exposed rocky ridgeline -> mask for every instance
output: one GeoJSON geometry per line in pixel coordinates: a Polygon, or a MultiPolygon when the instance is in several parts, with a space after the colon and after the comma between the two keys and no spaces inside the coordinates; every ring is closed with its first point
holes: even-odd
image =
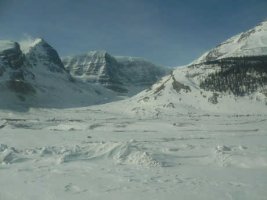
{"type": "Polygon", "coordinates": [[[89,53],[66,58],[65,57],[63,61],[66,67],[74,77],[81,79],[85,81],[95,83],[99,83],[112,90],[116,92],[131,96],[150,86],[154,83],[161,77],[167,74],[170,70],[166,68],[158,66],[141,58],[125,57],[114,57],[109,54],[105,51],[91,51],[89,53]]]}

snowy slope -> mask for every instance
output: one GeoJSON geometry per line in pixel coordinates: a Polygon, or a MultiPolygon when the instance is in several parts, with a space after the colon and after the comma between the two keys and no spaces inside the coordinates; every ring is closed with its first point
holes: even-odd
{"type": "Polygon", "coordinates": [[[267,21],[264,21],[255,27],[245,32],[239,34],[227,40],[219,45],[215,48],[208,52],[207,52],[198,59],[191,64],[197,64],[209,61],[232,57],[243,57],[254,56],[267,55],[267,21]]]}
{"type": "Polygon", "coordinates": [[[205,113],[209,112],[241,114],[267,114],[267,61],[266,40],[267,36],[266,22],[264,22],[254,28],[230,39],[205,54],[190,65],[176,68],[172,74],[163,78],[149,89],[142,92],[125,103],[126,107],[124,111],[136,113],[140,115],[149,114],[156,116],[163,114],[192,113],[205,113]]]}
{"type": "Polygon", "coordinates": [[[131,96],[139,92],[148,87],[157,81],[161,77],[169,72],[169,69],[152,64],[152,63],[140,58],[126,57],[114,57],[109,54],[105,51],[91,51],[85,54],[69,57],[64,58],[63,61],[66,67],[74,77],[78,78],[84,81],[95,83],[99,83],[112,90],[119,93],[119,95],[131,96]]]}

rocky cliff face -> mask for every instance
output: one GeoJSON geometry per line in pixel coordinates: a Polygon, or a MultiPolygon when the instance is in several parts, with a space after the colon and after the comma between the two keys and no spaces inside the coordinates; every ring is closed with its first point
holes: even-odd
{"type": "Polygon", "coordinates": [[[28,63],[24,55],[20,49],[20,47],[18,43],[10,41],[0,41],[0,82],[2,90],[3,91],[7,89],[8,89],[15,92],[19,94],[25,94],[34,93],[35,91],[31,84],[28,82],[30,79],[34,79],[34,75],[30,72],[28,67],[28,63]]]}
{"type": "Polygon", "coordinates": [[[114,57],[104,51],[91,51],[89,53],[71,57],[68,57],[63,60],[65,66],[70,72],[74,76],[88,82],[99,83],[112,90],[130,96],[150,86],[158,80],[159,78],[168,73],[169,69],[161,67],[139,58],[125,57],[114,57]]]}
{"type": "Polygon", "coordinates": [[[48,70],[52,72],[58,72],[63,73],[65,70],[64,66],[56,50],[52,47],[43,39],[36,39],[30,47],[26,53],[26,57],[29,62],[33,67],[37,67],[41,64],[42,65],[48,70]]]}
{"type": "Polygon", "coordinates": [[[0,41],[0,58],[2,63],[2,67],[5,63],[5,65],[13,69],[17,69],[21,67],[23,65],[24,59],[18,43],[10,41],[0,41]]]}

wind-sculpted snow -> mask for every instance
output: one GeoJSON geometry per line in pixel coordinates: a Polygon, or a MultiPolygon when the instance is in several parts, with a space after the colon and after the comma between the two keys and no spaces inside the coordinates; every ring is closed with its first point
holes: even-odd
{"type": "Polygon", "coordinates": [[[267,178],[266,115],[225,115],[199,114],[168,116],[156,118],[142,118],[130,116],[104,106],[97,106],[77,109],[31,109],[27,114],[4,111],[0,111],[0,198],[7,200],[26,200],[33,197],[38,200],[45,200],[51,197],[60,200],[78,199],[85,200],[92,197],[98,199],[155,199],[159,197],[176,200],[179,196],[183,199],[216,199],[223,200],[227,197],[234,199],[243,198],[241,200],[264,199],[266,195],[267,178]]]}
{"type": "Polygon", "coordinates": [[[138,148],[138,142],[129,141],[127,142],[93,142],[89,144],[81,146],[77,145],[73,147],[62,147],[50,146],[28,149],[19,150],[13,147],[9,147],[4,144],[0,144],[0,164],[14,164],[20,162],[25,162],[30,160],[34,162],[49,162],[52,164],[60,164],[72,162],[82,162],[86,161],[89,162],[93,162],[99,160],[112,160],[109,162],[114,162],[114,164],[119,165],[135,165],[143,167],[159,167],[164,165],[158,161],[149,153],[144,150],[138,148]]]}

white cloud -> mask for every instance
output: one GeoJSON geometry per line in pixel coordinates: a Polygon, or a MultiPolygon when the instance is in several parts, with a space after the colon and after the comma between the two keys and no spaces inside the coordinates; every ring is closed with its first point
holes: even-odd
{"type": "Polygon", "coordinates": [[[36,39],[37,38],[34,38],[28,34],[24,34],[23,38],[19,41],[20,47],[23,52],[26,53],[28,52],[30,48],[34,43],[36,39]]]}

